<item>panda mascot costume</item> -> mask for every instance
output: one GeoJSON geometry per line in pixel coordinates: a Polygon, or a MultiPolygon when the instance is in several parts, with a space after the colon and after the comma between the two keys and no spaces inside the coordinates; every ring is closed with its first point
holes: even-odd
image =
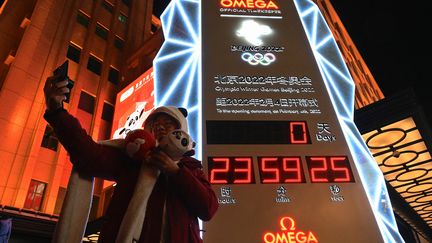
{"type": "MultiPolygon", "coordinates": [[[[132,242],[140,237],[146,210],[148,200],[160,172],[157,168],[149,166],[143,160],[146,154],[155,149],[159,149],[166,153],[173,161],[178,161],[184,156],[190,156],[194,154],[194,150],[195,145],[188,133],[187,121],[186,119],[187,113],[186,109],[169,106],[162,106],[152,111],[144,123],[144,129],[138,129],[130,131],[124,139],[117,139],[101,141],[97,142],[100,144],[117,148],[124,151],[134,162],[141,164],[137,183],[125,214],[122,220],[115,242],[132,242]],[[180,129],[175,130],[167,134],[157,141],[150,132],[152,124],[155,118],[160,113],[164,113],[174,118],[180,124],[180,129]]],[[[71,174],[67,190],[59,220],[57,224],[52,242],[56,243],[59,242],[77,243],[81,242],[85,231],[91,206],[93,191],[93,177],[86,176],[79,173],[74,167],[71,174]]]]}

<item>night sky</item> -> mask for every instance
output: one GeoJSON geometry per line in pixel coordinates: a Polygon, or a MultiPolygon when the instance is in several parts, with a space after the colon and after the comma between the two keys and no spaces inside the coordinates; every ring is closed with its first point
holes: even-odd
{"type": "Polygon", "coordinates": [[[427,36],[432,32],[431,7],[427,7],[425,1],[411,1],[367,0],[331,0],[332,4],[352,39],[362,56],[385,96],[389,96],[402,90],[409,88],[413,88],[432,126],[432,104],[431,100],[432,94],[430,86],[432,82],[432,62],[430,58],[432,38],[427,36]]]}
{"type": "Polygon", "coordinates": [[[170,2],[170,0],[154,0],[153,12],[157,17],[161,17],[160,16],[166,7],[170,2]]]}
{"type": "MultiPolygon", "coordinates": [[[[379,0],[330,0],[348,32],[385,96],[389,96],[407,88],[412,88],[420,101],[432,127],[432,104],[431,100],[432,94],[430,86],[432,82],[432,68],[431,51],[432,37],[427,37],[432,34],[432,7],[427,6],[427,1],[401,1],[379,0]]],[[[161,13],[170,0],[155,0],[155,13],[161,13]]]]}

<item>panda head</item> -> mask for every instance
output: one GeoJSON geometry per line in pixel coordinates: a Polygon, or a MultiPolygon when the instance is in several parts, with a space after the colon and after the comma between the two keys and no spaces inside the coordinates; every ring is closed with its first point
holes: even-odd
{"type": "Polygon", "coordinates": [[[192,139],[188,133],[180,129],[176,129],[178,130],[174,130],[163,137],[161,139],[159,142],[158,147],[168,155],[174,160],[180,160],[184,156],[193,155],[194,151],[195,143],[192,139]]]}
{"type": "Polygon", "coordinates": [[[125,138],[127,134],[133,130],[137,129],[141,127],[144,121],[143,119],[145,116],[145,111],[144,106],[139,106],[136,110],[131,113],[126,119],[126,121],[123,126],[117,129],[114,134],[114,138],[125,138]]]}

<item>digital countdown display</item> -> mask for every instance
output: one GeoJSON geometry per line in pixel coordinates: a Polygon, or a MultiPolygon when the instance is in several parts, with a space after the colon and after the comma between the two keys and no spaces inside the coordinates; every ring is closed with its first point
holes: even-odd
{"type": "Polygon", "coordinates": [[[155,105],[174,105],[188,108],[189,133],[197,141],[196,156],[203,164],[204,170],[218,198],[219,208],[215,216],[208,222],[201,222],[201,235],[204,243],[284,243],[348,242],[353,243],[376,242],[403,242],[397,227],[382,174],[353,123],[354,85],[328,26],[314,2],[307,0],[172,0],[161,17],[165,41],[155,59],[155,105]]]}
{"type": "MultiPolygon", "coordinates": [[[[255,183],[254,167],[253,164],[254,159],[250,157],[234,156],[236,157],[210,157],[207,159],[208,163],[208,172],[210,183],[215,184],[251,184],[255,183]]],[[[300,183],[306,182],[304,172],[302,166],[301,157],[272,156],[270,157],[257,157],[259,174],[259,180],[261,184],[271,184],[300,183]]],[[[311,183],[322,183],[337,182],[341,183],[348,182],[355,182],[348,158],[345,156],[306,156],[308,174],[311,183]]]]}
{"type": "Polygon", "coordinates": [[[383,242],[383,238],[364,189],[350,149],[328,90],[335,87],[327,87],[304,28],[295,1],[267,0],[213,0],[201,1],[202,35],[202,161],[210,182],[218,196],[220,207],[215,217],[204,225],[203,241],[207,243],[237,242],[383,242]],[[280,218],[296,220],[299,227],[314,233],[309,237],[280,229],[276,223],[280,218]]]}
{"type": "Polygon", "coordinates": [[[210,144],[310,144],[310,135],[305,121],[206,121],[206,127],[208,131],[207,136],[207,143],[210,144]]]}

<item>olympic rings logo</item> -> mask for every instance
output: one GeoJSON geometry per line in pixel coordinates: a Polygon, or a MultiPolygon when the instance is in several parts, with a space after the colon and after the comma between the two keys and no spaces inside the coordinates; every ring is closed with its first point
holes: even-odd
{"type": "Polygon", "coordinates": [[[253,54],[248,52],[244,52],[241,56],[242,60],[247,62],[251,65],[256,65],[260,64],[266,66],[270,65],[270,64],[276,60],[276,58],[274,54],[272,53],[268,53],[264,54],[258,53],[253,54]]]}

